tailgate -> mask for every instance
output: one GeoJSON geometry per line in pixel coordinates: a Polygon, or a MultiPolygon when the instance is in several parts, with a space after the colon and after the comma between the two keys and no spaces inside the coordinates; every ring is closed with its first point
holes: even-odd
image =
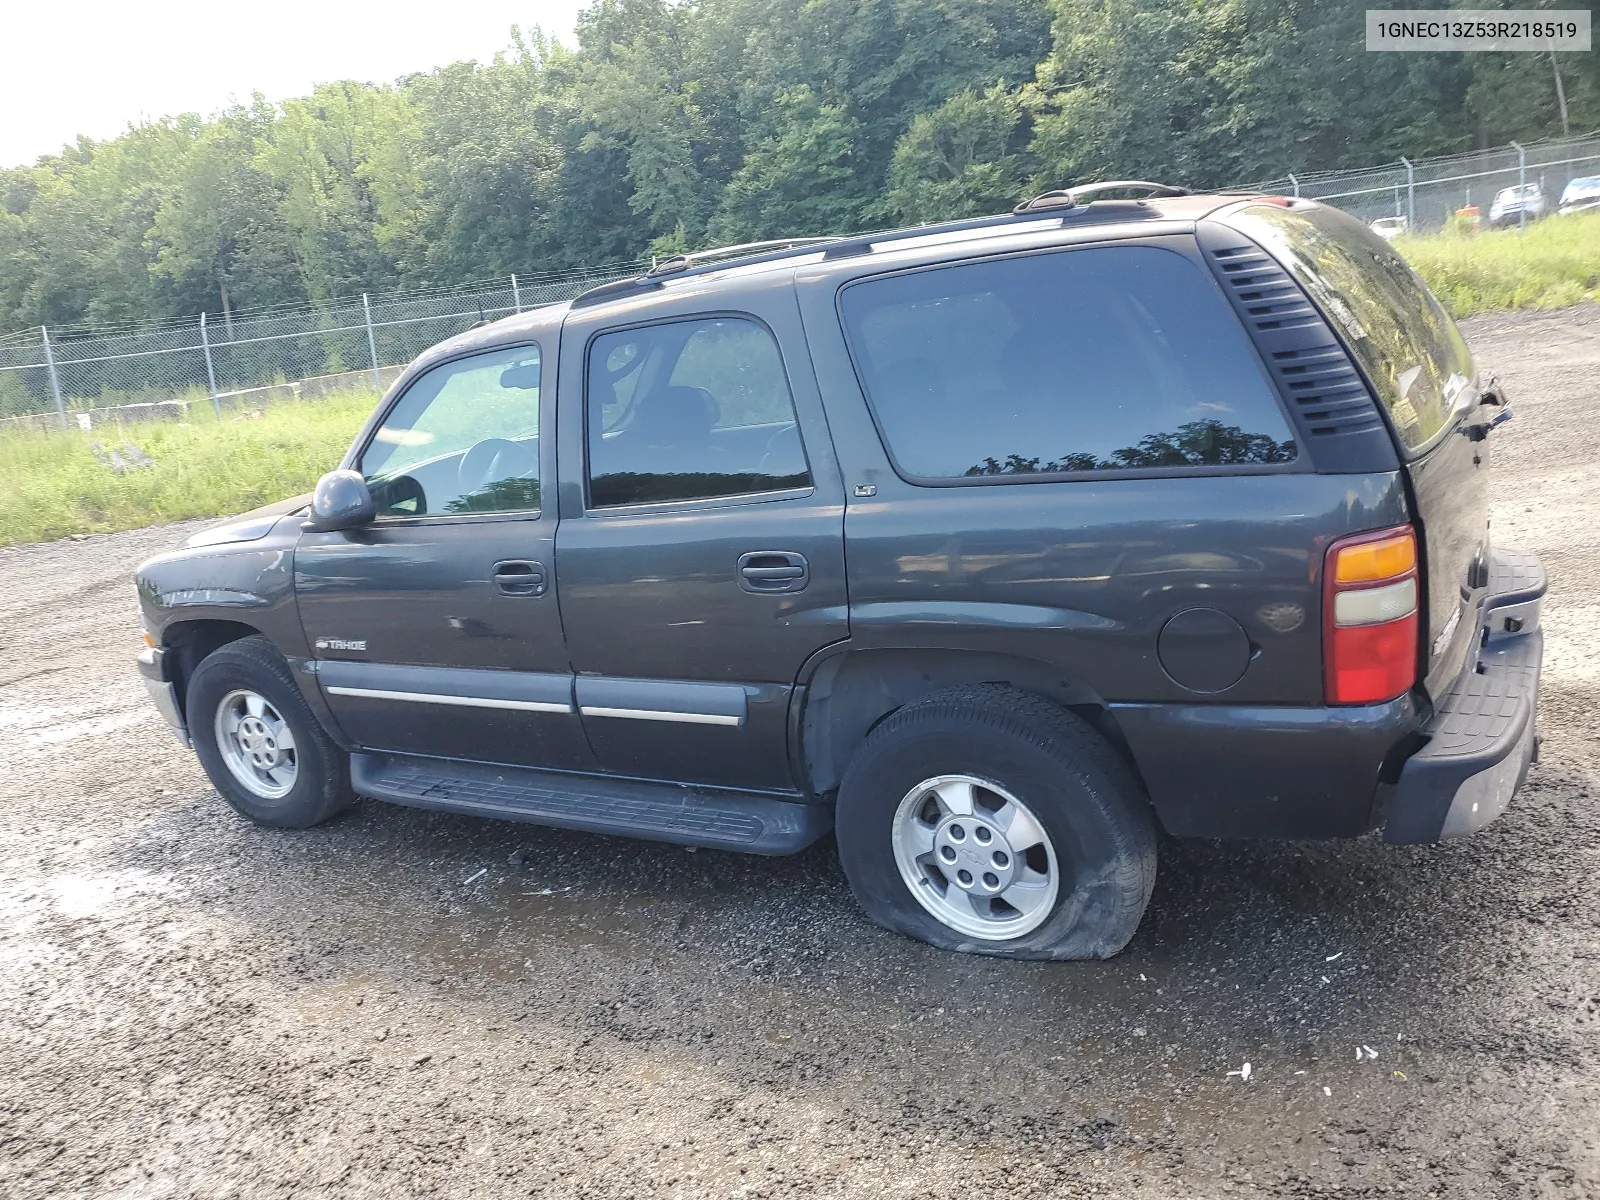
{"type": "Polygon", "coordinates": [[[1473,442],[1463,435],[1448,436],[1408,464],[1415,499],[1421,545],[1426,607],[1425,684],[1434,698],[1449,690],[1461,669],[1479,625],[1478,616],[1487,588],[1488,563],[1487,442],[1473,442]]]}

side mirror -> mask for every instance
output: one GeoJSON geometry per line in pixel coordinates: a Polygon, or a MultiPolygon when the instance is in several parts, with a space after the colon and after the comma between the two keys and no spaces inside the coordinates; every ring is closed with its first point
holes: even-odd
{"type": "Polygon", "coordinates": [[[305,524],[306,528],[319,532],[332,532],[365,525],[373,521],[375,514],[374,501],[366,482],[360,473],[352,470],[337,470],[326,474],[318,481],[313,495],[310,518],[305,524]]]}

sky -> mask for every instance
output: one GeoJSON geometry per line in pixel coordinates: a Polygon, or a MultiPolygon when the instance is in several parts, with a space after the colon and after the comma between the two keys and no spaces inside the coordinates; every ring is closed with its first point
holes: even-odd
{"type": "Polygon", "coordinates": [[[315,83],[348,78],[377,83],[465,59],[487,60],[511,44],[510,28],[538,26],[570,47],[574,18],[587,0],[387,0],[382,4],[329,0],[271,0],[265,4],[185,0],[0,0],[0,167],[28,164],[85,134],[98,140],[116,136],[131,124],[189,111],[208,115],[259,90],[273,101],[307,93],[315,83]]]}

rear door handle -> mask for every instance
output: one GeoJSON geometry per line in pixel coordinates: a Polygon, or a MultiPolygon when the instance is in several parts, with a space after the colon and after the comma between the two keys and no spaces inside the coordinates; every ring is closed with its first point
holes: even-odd
{"type": "Polygon", "coordinates": [[[806,558],[797,552],[779,551],[757,551],[741,555],[738,560],[739,583],[742,590],[757,594],[796,592],[803,589],[809,583],[809,570],[806,558]]]}
{"type": "Polygon", "coordinates": [[[494,565],[492,579],[497,589],[503,594],[515,596],[540,596],[544,594],[547,586],[543,564],[532,560],[502,560],[494,565]]]}

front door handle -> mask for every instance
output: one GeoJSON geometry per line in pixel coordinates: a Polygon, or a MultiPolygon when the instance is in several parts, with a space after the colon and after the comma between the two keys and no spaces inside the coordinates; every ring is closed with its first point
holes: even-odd
{"type": "Polygon", "coordinates": [[[492,578],[497,590],[504,594],[514,596],[543,596],[547,586],[543,564],[532,560],[502,560],[494,565],[492,578]]]}
{"type": "Polygon", "coordinates": [[[809,570],[806,558],[797,552],[779,551],[757,551],[741,555],[738,560],[739,585],[743,590],[757,594],[796,592],[805,588],[809,581],[809,570]]]}

